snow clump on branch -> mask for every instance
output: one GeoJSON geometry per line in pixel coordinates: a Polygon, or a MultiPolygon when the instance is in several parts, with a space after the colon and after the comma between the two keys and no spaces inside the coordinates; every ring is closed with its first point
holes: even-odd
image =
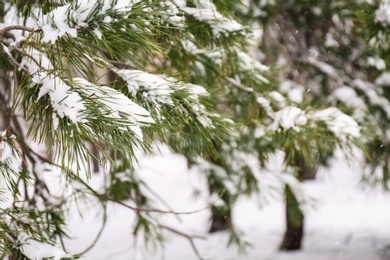
{"type": "Polygon", "coordinates": [[[42,41],[46,43],[55,43],[60,38],[66,35],[76,38],[78,33],[78,29],[94,26],[96,27],[94,31],[99,38],[101,35],[97,28],[99,22],[109,23],[114,20],[108,15],[108,11],[120,12],[122,13],[129,12],[136,1],[130,0],[113,1],[107,0],[102,0],[98,1],[92,0],[78,0],[65,5],[58,7],[46,14],[38,17],[39,23],[38,28],[43,30],[43,35],[42,41]]]}
{"type": "Polygon", "coordinates": [[[360,137],[360,128],[357,122],[351,117],[345,114],[335,107],[330,107],[325,109],[314,112],[310,116],[311,119],[325,122],[327,126],[334,134],[334,135],[343,140],[349,137],[357,138],[360,137]]]}
{"type": "Polygon", "coordinates": [[[319,121],[324,122],[329,130],[333,132],[335,136],[336,136],[342,140],[344,140],[350,137],[355,138],[360,137],[360,128],[357,122],[351,117],[345,114],[335,107],[331,107],[313,112],[309,113],[306,113],[302,110],[296,107],[288,106],[275,113],[273,123],[269,127],[270,130],[275,131],[280,131],[287,130],[291,129],[297,132],[300,132],[300,126],[306,125],[310,121],[314,122],[319,121]]]}
{"type": "Polygon", "coordinates": [[[390,1],[388,0],[383,0],[380,5],[379,9],[375,12],[375,21],[383,26],[390,26],[390,1]]]}
{"type": "Polygon", "coordinates": [[[292,129],[298,132],[300,131],[300,130],[299,126],[304,125],[307,123],[307,118],[302,110],[296,107],[290,106],[288,106],[275,113],[275,116],[274,121],[270,127],[271,130],[276,131],[280,131],[281,129],[286,130],[291,128],[292,129]]]}

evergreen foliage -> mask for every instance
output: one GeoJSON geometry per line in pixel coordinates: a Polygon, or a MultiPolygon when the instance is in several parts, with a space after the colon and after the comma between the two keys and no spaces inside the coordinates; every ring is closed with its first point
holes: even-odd
{"type": "MultiPolygon", "coordinates": [[[[389,112],[387,92],[379,81],[381,69],[363,65],[369,58],[384,57],[387,53],[384,38],[389,24],[373,14],[382,6],[366,3],[367,11],[361,14],[351,11],[349,1],[287,1],[249,1],[243,4],[238,1],[156,0],[8,0],[0,3],[0,170],[4,180],[4,193],[9,195],[9,201],[1,207],[0,256],[26,260],[34,256],[26,255],[22,246],[33,241],[57,247],[64,259],[77,258],[84,253],[65,252],[60,247],[66,234],[66,211],[70,204],[82,200],[100,202],[104,216],[103,227],[107,217],[107,203],[115,203],[133,210],[138,215],[132,234],[144,236],[147,242],[162,242],[164,230],[189,238],[190,237],[159,221],[160,214],[180,214],[172,210],[156,209],[145,191],[147,184],[137,177],[137,151],[153,154],[157,143],[164,143],[173,151],[185,156],[190,164],[200,166],[208,181],[210,197],[219,198],[218,204],[209,206],[219,216],[228,215],[239,196],[266,193],[268,187],[260,185],[268,158],[281,152],[285,159],[285,172],[278,177],[287,199],[295,205],[294,210],[303,218],[300,204],[303,200],[297,188],[302,168],[326,165],[338,147],[348,153],[354,144],[367,145],[370,165],[384,169],[383,176],[389,176],[387,144],[382,150],[375,149],[385,138],[389,112]],[[65,190],[55,197],[45,178],[45,172],[62,172],[65,190]],[[96,189],[89,184],[92,163],[98,163],[101,173],[106,173],[109,179],[104,188],[96,189]],[[253,18],[264,28],[258,52],[253,32],[253,18]],[[277,69],[270,69],[253,56],[261,51],[264,55],[264,63],[278,65],[277,69]],[[353,102],[336,92],[344,88],[357,99],[353,102]],[[363,24],[378,29],[369,35],[355,24],[363,24]],[[373,134],[366,125],[379,130],[373,134]],[[364,41],[368,36],[371,44],[364,41]]],[[[243,246],[230,215],[226,227],[231,231],[231,241],[243,246]]]]}
{"type": "MultiPolygon", "coordinates": [[[[247,0],[245,7],[239,9],[242,19],[255,24],[261,28],[262,36],[257,45],[260,60],[273,66],[273,76],[280,81],[278,90],[299,108],[322,108],[334,106],[350,116],[360,125],[360,136],[348,133],[358,138],[358,144],[366,156],[366,174],[362,180],[389,189],[389,134],[388,129],[390,105],[387,87],[389,79],[387,69],[389,65],[388,27],[389,23],[389,1],[318,1],[304,0],[282,1],[263,1],[247,0]]],[[[289,140],[298,138],[299,148],[291,150],[288,145],[284,146],[287,156],[286,162],[291,165],[296,165],[296,159],[302,159],[307,165],[326,165],[334,153],[336,146],[341,144],[332,137],[326,138],[326,133],[305,131],[308,135],[279,137],[279,147],[289,143],[285,138],[289,140]]],[[[316,132],[323,124],[316,124],[316,132]]]]}

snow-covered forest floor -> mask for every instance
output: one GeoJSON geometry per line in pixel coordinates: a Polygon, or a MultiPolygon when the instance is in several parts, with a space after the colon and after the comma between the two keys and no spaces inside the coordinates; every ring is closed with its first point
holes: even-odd
{"type": "MultiPolygon", "coordinates": [[[[312,260],[346,259],[361,260],[390,259],[390,250],[383,250],[390,242],[390,194],[379,190],[362,186],[360,182],[362,169],[358,159],[349,166],[342,156],[337,156],[329,169],[320,169],[316,180],[303,183],[303,191],[311,197],[305,207],[306,217],[303,250],[291,253],[277,252],[284,232],[284,205],[277,197],[264,204],[264,199],[254,198],[241,198],[234,209],[233,217],[234,225],[242,234],[244,239],[252,245],[247,248],[246,254],[239,254],[236,246],[226,248],[228,237],[227,233],[207,234],[210,216],[207,210],[194,214],[177,216],[164,215],[160,218],[161,222],[189,234],[204,236],[204,240],[200,239],[194,240],[201,254],[205,259],[226,260],[231,259],[260,260],[312,260]]],[[[165,231],[167,241],[164,249],[145,248],[145,243],[140,239],[134,240],[131,235],[134,223],[134,214],[128,209],[110,205],[108,209],[109,215],[102,237],[93,249],[89,251],[84,259],[109,260],[132,259],[150,259],[183,260],[198,259],[187,239],[165,231]]],[[[205,183],[196,168],[188,169],[185,159],[179,155],[175,155],[163,149],[163,155],[152,157],[141,157],[140,161],[144,168],[138,172],[144,181],[176,211],[189,211],[205,207],[208,201],[205,183]]],[[[84,208],[83,219],[72,208],[69,233],[73,239],[65,241],[68,248],[73,254],[82,251],[91,243],[101,226],[102,214],[97,212],[101,210],[92,204],[84,208]]],[[[91,179],[94,186],[100,186],[103,179],[100,174],[91,179]]],[[[156,207],[164,208],[164,204],[156,199],[156,207]]]]}

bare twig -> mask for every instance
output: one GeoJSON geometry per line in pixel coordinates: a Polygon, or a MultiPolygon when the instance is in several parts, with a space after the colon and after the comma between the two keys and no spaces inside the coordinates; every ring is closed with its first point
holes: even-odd
{"type": "Polygon", "coordinates": [[[197,210],[191,211],[178,211],[166,210],[152,209],[148,209],[130,206],[125,203],[121,201],[110,198],[109,198],[106,196],[97,193],[93,195],[99,195],[99,197],[115,203],[123,206],[129,209],[137,211],[148,212],[162,213],[167,214],[184,215],[188,215],[193,214],[204,211],[204,210],[209,209],[209,206],[204,207],[197,210]]]}
{"type": "Polygon", "coordinates": [[[10,80],[4,75],[2,79],[2,85],[4,88],[3,90],[0,94],[0,103],[3,108],[2,110],[0,107],[0,111],[4,113],[2,113],[3,120],[2,124],[5,124],[1,126],[3,128],[4,126],[5,130],[6,130],[10,128],[10,124],[12,115],[12,104],[11,106],[12,100],[11,102],[12,96],[12,89],[10,80]]]}
{"type": "Polygon", "coordinates": [[[97,235],[92,243],[85,249],[81,252],[75,255],[80,255],[80,256],[86,253],[92,249],[98,241],[100,238],[103,232],[107,222],[107,206],[105,203],[103,206],[103,218],[102,225],[97,235]]]}
{"type": "Polygon", "coordinates": [[[135,211],[150,212],[170,214],[184,215],[188,215],[196,213],[201,212],[209,208],[209,206],[208,205],[202,208],[196,210],[190,211],[182,211],[182,212],[170,210],[148,209],[131,206],[121,201],[110,198],[103,194],[99,193],[95,190],[83,180],[78,177],[73,171],[69,169],[65,169],[60,165],[55,163],[36,152],[31,149],[26,143],[22,143],[21,145],[25,147],[30,152],[34,154],[42,161],[59,168],[65,170],[69,175],[72,178],[80,183],[95,196],[105,201],[110,201],[135,211]]]}
{"type": "Polygon", "coordinates": [[[6,47],[3,43],[3,39],[6,34],[10,31],[15,30],[29,31],[30,32],[34,31],[34,29],[25,26],[18,25],[14,25],[10,26],[7,26],[0,30],[0,54],[3,53],[4,53],[8,56],[9,56],[13,64],[18,64],[14,58],[12,56],[9,51],[8,47],[6,47]]]}
{"type": "Polygon", "coordinates": [[[244,91],[249,93],[253,93],[255,91],[251,88],[249,88],[242,85],[242,84],[235,80],[231,78],[227,77],[223,77],[223,81],[224,80],[236,87],[244,91]]]}
{"type": "Polygon", "coordinates": [[[35,30],[32,28],[20,25],[12,25],[10,26],[4,27],[4,28],[0,30],[0,38],[2,38],[5,33],[13,30],[18,30],[27,31],[31,32],[35,30]]]}
{"type": "Polygon", "coordinates": [[[62,234],[60,234],[59,237],[61,246],[64,251],[64,252],[68,254],[68,250],[66,248],[65,244],[63,240],[62,234]]]}
{"type": "MultiPolygon", "coordinates": [[[[145,183],[142,183],[143,186],[153,195],[166,207],[170,210],[174,211],[173,210],[171,206],[170,208],[170,205],[158,194],[145,183]]],[[[177,215],[175,215],[176,219],[180,222],[182,222],[182,219],[177,215]]]]}
{"type": "Polygon", "coordinates": [[[177,230],[167,226],[160,224],[159,223],[159,227],[167,230],[173,233],[183,237],[187,239],[190,243],[193,250],[200,260],[206,260],[200,254],[200,253],[194,242],[194,239],[201,239],[205,240],[206,238],[202,236],[199,236],[189,235],[177,230]]]}
{"type": "Polygon", "coordinates": [[[18,63],[15,58],[11,55],[10,51],[7,46],[5,46],[1,41],[0,43],[0,54],[3,53],[5,54],[14,66],[22,68],[21,64],[18,63]]]}

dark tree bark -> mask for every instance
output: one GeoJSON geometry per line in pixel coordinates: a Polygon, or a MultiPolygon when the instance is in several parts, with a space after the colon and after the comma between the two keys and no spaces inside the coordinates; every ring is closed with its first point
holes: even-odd
{"type": "MultiPolygon", "coordinates": [[[[231,210],[232,200],[232,196],[229,192],[224,185],[222,180],[214,173],[210,172],[208,179],[208,187],[210,194],[217,191],[218,196],[223,202],[223,204],[217,206],[213,205],[211,209],[211,223],[209,233],[212,233],[220,231],[231,230],[233,229],[232,224],[232,217],[231,210]]],[[[211,158],[211,162],[216,165],[220,166],[224,169],[224,163],[218,158],[211,158]]],[[[218,142],[214,141],[213,143],[216,150],[220,150],[222,145],[218,142]]]]}
{"type": "Polygon", "coordinates": [[[280,250],[284,250],[288,251],[297,250],[301,248],[303,238],[304,228],[304,216],[302,212],[299,207],[299,204],[293,193],[290,188],[291,187],[286,186],[285,196],[286,202],[286,230],[283,241],[280,247],[280,250]]]}
{"type": "Polygon", "coordinates": [[[212,206],[211,213],[212,213],[211,220],[211,225],[209,231],[209,233],[213,233],[215,232],[227,230],[231,230],[232,228],[232,217],[230,205],[230,197],[229,193],[226,192],[222,194],[221,198],[224,202],[224,206],[212,206]]]}
{"type": "Polygon", "coordinates": [[[231,228],[231,211],[229,210],[225,210],[219,207],[213,206],[212,205],[212,210],[211,225],[209,231],[209,233],[213,233],[215,232],[227,230],[231,228]],[[225,211],[225,213],[222,212],[225,211]]]}
{"type": "MultiPolygon", "coordinates": [[[[299,203],[291,189],[287,184],[285,188],[286,226],[286,231],[282,242],[280,246],[280,250],[284,250],[288,251],[297,250],[301,249],[304,232],[304,215],[300,208],[299,203]]],[[[311,180],[315,179],[316,173],[316,169],[307,165],[301,156],[297,161],[297,166],[300,168],[298,172],[298,177],[300,181],[311,180]]]]}

